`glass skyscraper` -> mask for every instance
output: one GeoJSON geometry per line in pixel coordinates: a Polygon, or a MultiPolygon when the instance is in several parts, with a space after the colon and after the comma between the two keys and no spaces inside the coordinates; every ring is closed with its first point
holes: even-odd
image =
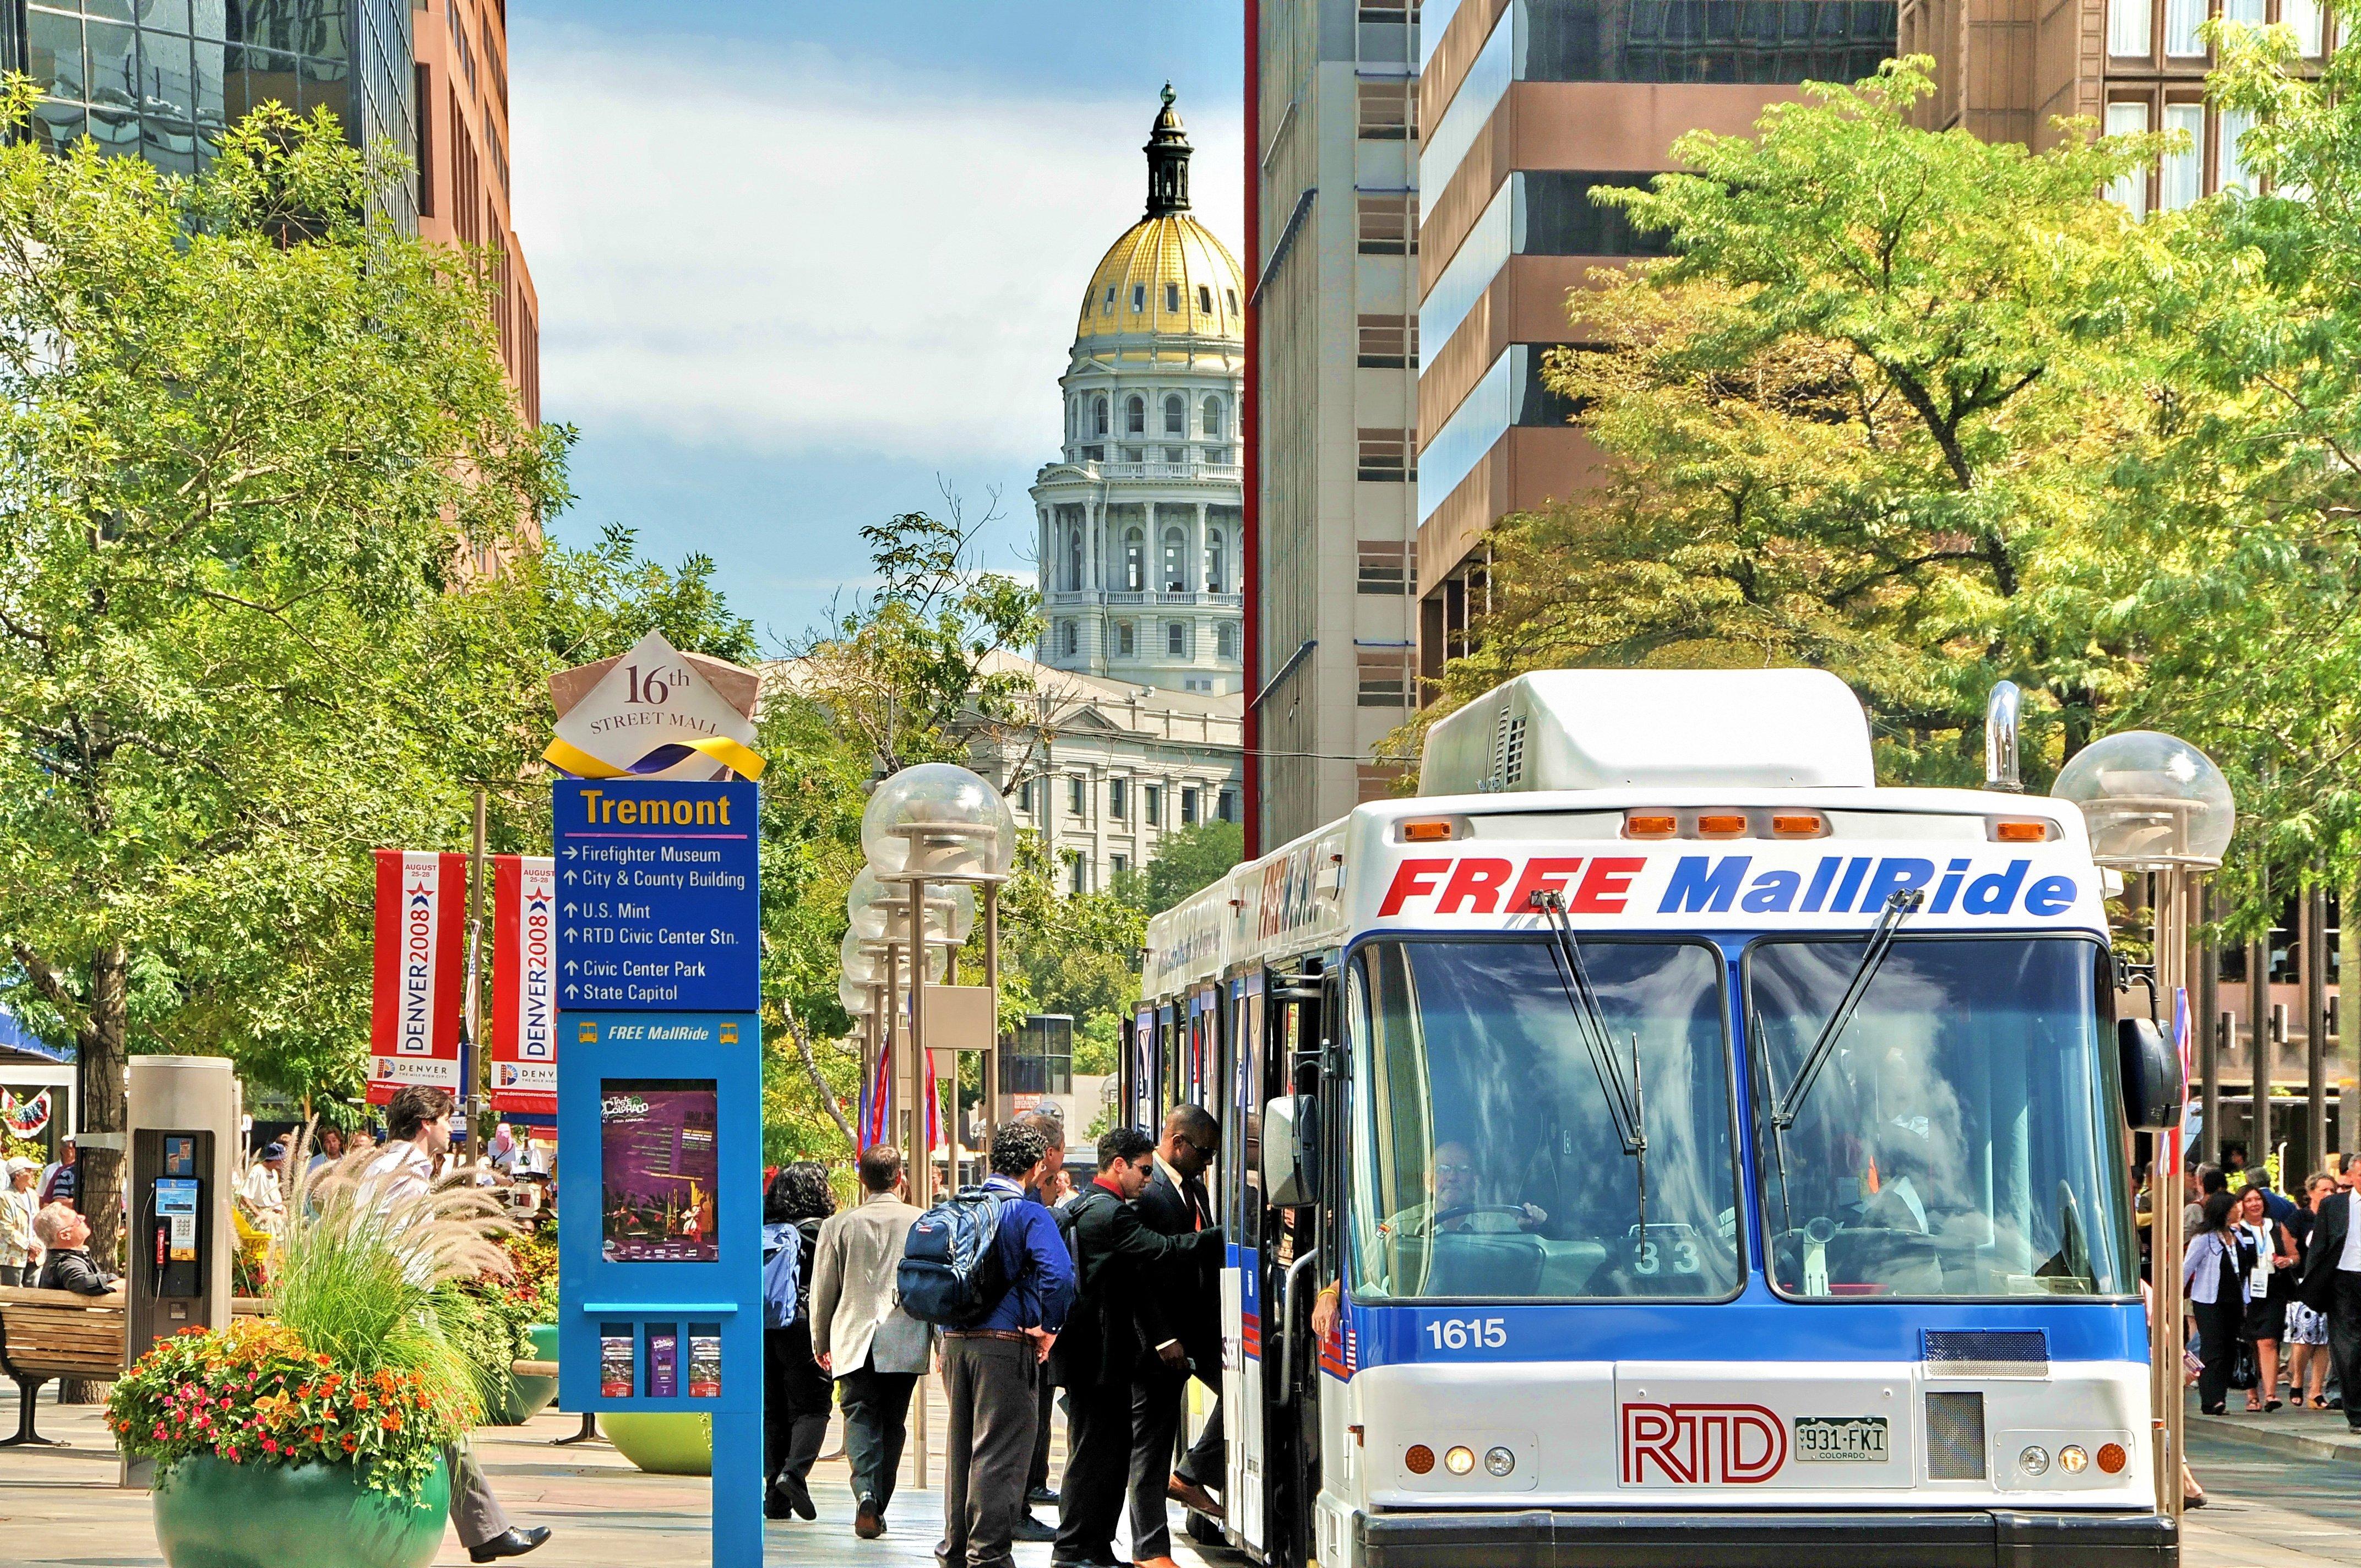
{"type": "MultiPolygon", "coordinates": [[[[0,1],[7,49],[42,91],[31,131],[46,147],[60,151],[85,134],[110,154],[140,156],[167,171],[192,174],[216,156],[225,128],[257,104],[275,100],[307,116],[323,105],[333,111],[355,144],[369,149],[387,144],[414,157],[418,149],[410,0],[36,0],[19,6],[0,1]],[[21,18],[21,33],[6,27],[21,18]]],[[[415,171],[385,199],[388,214],[408,233],[418,228],[415,171]]]]}

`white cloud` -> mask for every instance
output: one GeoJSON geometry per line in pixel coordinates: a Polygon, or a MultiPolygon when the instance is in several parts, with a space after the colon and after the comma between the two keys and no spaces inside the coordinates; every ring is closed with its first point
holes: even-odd
{"type": "MultiPolygon", "coordinates": [[[[517,75],[514,127],[518,232],[541,297],[544,407],[552,418],[616,422],[693,443],[780,452],[845,450],[900,453],[949,461],[1047,458],[1060,435],[1056,389],[1091,268],[1145,204],[1144,144],[1155,103],[982,96],[958,79],[887,72],[812,49],[752,50],[735,61],[650,53],[643,38],[614,42],[571,29],[548,36],[532,71],[517,75]]],[[[1237,104],[1185,104],[1197,213],[1235,248],[1239,242],[1240,119],[1237,104]]]]}

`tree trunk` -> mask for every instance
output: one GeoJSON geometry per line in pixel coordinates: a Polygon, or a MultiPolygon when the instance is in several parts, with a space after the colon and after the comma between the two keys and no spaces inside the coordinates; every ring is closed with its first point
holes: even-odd
{"type": "MultiPolygon", "coordinates": [[[[82,1131],[113,1135],[119,1144],[127,1126],[126,1063],[126,1005],[127,954],[123,943],[112,942],[92,959],[89,1026],[81,1033],[79,1055],[82,1131]]],[[[93,1260],[111,1273],[116,1268],[123,1231],[121,1211],[124,1190],[124,1149],[82,1146],[79,1153],[81,1209],[93,1229],[89,1247],[93,1260]]],[[[93,1403],[104,1398],[106,1383],[84,1379],[64,1379],[60,1398],[67,1403],[93,1403]]]]}

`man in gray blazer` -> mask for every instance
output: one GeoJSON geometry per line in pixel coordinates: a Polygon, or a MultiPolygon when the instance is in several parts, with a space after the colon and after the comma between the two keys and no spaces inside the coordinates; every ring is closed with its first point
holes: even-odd
{"type": "Polygon", "coordinates": [[[855,1534],[872,1540],[884,1533],[884,1516],[893,1494],[906,1435],[907,1413],[917,1378],[928,1366],[934,1330],[900,1310],[895,1277],[910,1227],[921,1212],[902,1198],[903,1157],[897,1147],[878,1145],[862,1154],[857,1170],[865,1193],[863,1201],[826,1220],[817,1240],[809,1310],[814,1359],[836,1379],[846,1427],[845,1443],[857,1505],[855,1534]]]}

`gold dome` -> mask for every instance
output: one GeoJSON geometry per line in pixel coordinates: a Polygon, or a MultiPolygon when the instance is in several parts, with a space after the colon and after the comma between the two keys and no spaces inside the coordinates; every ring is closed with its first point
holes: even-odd
{"type": "Polygon", "coordinates": [[[1095,269],[1080,311],[1077,339],[1145,334],[1243,339],[1244,284],[1240,266],[1225,246],[1186,212],[1143,218],[1112,246],[1095,269]]]}
{"type": "Polygon", "coordinates": [[[1227,248],[1190,214],[1187,174],[1191,149],[1174,108],[1175,96],[1168,82],[1160,95],[1161,106],[1144,150],[1150,170],[1147,214],[1110,247],[1095,269],[1079,314],[1076,344],[1096,337],[1127,337],[1142,334],[1243,340],[1244,280],[1239,264],[1227,248]]]}

